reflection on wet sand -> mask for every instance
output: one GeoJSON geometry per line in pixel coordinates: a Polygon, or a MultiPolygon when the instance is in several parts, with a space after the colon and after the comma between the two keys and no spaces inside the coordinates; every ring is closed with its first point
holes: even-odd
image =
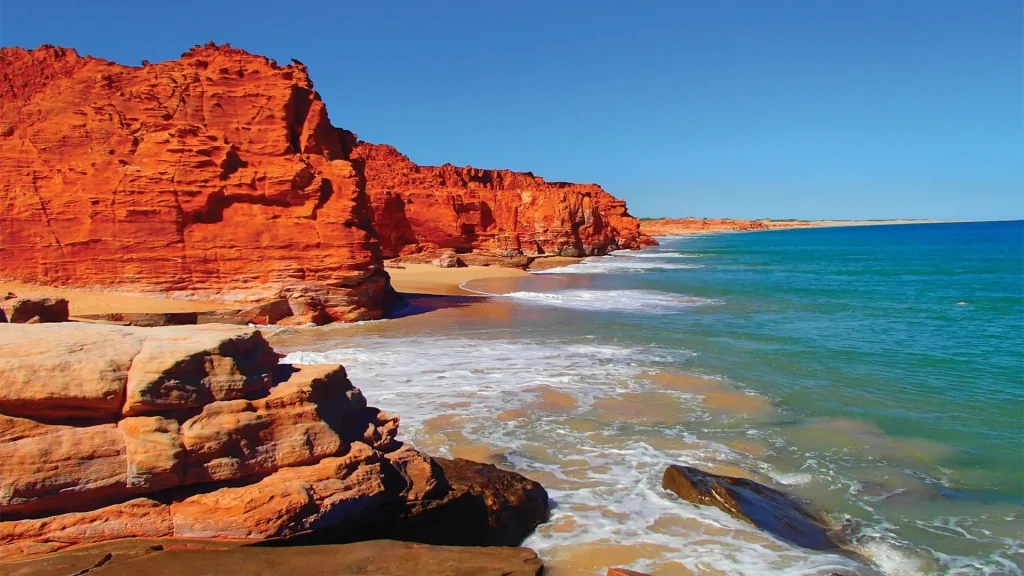
{"type": "Polygon", "coordinates": [[[628,422],[637,424],[656,425],[674,425],[692,421],[693,410],[682,404],[678,396],[668,392],[627,392],[613,398],[604,398],[594,403],[593,417],[605,422],[628,422]]]}
{"type": "Polygon", "coordinates": [[[548,551],[552,561],[550,568],[546,565],[544,572],[546,576],[588,576],[599,573],[608,567],[631,565],[642,559],[653,560],[677,549],[662,545],[649,543],[625,545],[609,539],[590,542],[585,544],[558,546],[548,551]]]}
{"type": "Polygon", "coordinates": [[[722,412],[755,416],[766,416],[772,412],[772,404],[770,400],[762,396],[738,391],[722,380],[702,377],[696,375],[665,371],[642,374],[642,378],[648,380],[660,388],[680,392],[689,393],[701,396],[701,404],[705,407],[722,412]]]}

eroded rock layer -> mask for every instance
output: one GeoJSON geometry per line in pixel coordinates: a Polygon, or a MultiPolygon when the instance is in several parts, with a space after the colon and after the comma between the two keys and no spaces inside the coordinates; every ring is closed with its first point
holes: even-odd
{"type": "Polygon", "coordinates": [[[530,173],[451,166],[419,166],[391,146],[359,142],[354,151],[365,159],[366,189],[372,205],[374,225],[379,234],[384,255],[388,257],[447,249],[506,257],[541,254],[568,256],[600,255],[616,249],[636,248],[653,241],[641,233],[638,220],[628,214],[625,202],[610,195],[597,185],[548,182],[530,173]]]}
{"type": "Polygon", "coordinates": [[[516,474],[468,461],[438,462],[397,441],[398,418],[368,406],[360,390],[350,383],[342,366],[283,365],[259,331],[246,327],[216,325],[146,328],[67,323],[30,325],[10,324],[0,330],[0,521],[0,559],[27,558],[72,546],[125,538],[200,538],[254,540],[297,536],[331,542],[391,538],[459,545],[515,545],[548,515],[548,496],[540,485],[516,474]]]}
{"type": "Polygon", "coordinates": [[[371,225],[361,165],[350,157],[354,138],[330,125],[325,107],[301,63],[280,66],[270,60],[228,47],[209,44],[186,52],[180,59],[136,68],[79,55],[73,50],[44,45],[34,50],[2,48],[0,57],[0,277],[40,284],[111,288],[136,292],[160,291],[188,297],[259,300],[286,296],[303,315],[308,307],[324,310],[333,321],[379,318],[390,288],[371,225]]]}

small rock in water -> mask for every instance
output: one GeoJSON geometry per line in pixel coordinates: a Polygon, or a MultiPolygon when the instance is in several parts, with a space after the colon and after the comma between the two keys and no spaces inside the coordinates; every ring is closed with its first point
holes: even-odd
{"type": "Polygon", "coordinates": [[[716,475],[692,467],[672,465],[666,469],[663,479],[663,488],[692,503],[715,506],[735,517],[746,521],[789,543],[816,550],[833,550],[841,548],[830,536],[825,518],[809,510],[791,496],[748,479],[716,475]]]}

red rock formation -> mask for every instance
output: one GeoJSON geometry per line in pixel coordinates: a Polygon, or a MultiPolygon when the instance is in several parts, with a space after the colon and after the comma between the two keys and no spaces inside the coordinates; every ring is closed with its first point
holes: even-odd
{"type": "Polygon", "coordinates": [[[390,146],[359,142],[354,151],[365,159],[366,189],[372,205],[374,225],[379,234],[385,257],[444,249],[466,252],[471,251],[498,256],[553,254],[568,256],[601,255],[611,250],[634,248],[653,241],[640,233],[638,221],[627,213],[625,202],[612,196],[596,185],[547,182],[533,174],[446,165],[438,167],[419,166],[390,146]]]}
{"type": "Polygon", "coordinates": [[[339,365],[278,365],[278,357],[260,333],[251,328],[220,325],[145,328],[66,323],[29,325],[11,324],[0,331],[0,502],[0,558],[32,557],[76,545],[125,538],[204,538],[253,540],[301,535],[333,541],[390,538],[464,545],[515,545],[548,515],[548,496],[540,485],[514,473],[463,460],[439,463],[396,440],[399,418],[370,407],[339,365]]]}
{"type": "Polygon", "coordinates": [[[640,221],[640,230],[645,234],[652,236],[662,236],[725,231],[747,231],[792,228],[813,227],[816,223],[794,220],[751,220],[694,218],[694,217],[673,219],[669,218],[644,220],[640,221]]]}
{"type": "Polygon", "coordinates": [[[260,300],[285,295],[303,315],[311,305],[336,321],[378,318],[390,287],[371,224],[360,164],[349,157],[354,140],[330,125],[324,105],[300,62],[281,67],[271,60],[228,47],[210,44],[188,51],[178,60],[134,68],[78,54],[73,50],[44,45],[34,50],[2,48],[0,57],[0,277],[42,284],[110,288],[134,292],[163,291],[189,297],[260,300]]]}

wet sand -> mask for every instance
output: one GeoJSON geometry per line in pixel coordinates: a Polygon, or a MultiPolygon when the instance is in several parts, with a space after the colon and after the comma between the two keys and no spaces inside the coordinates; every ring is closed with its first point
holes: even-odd
{"type": "MultiPolygon", "coordinates": [[[[846,558],[801,552],[715,509],[681,503],[660,489],[661,474],[668,463],[683,463],[721,474],[749,478],[790,492],[861,522],[875,522],[873,511],[850,505],[850,490],[866,490],[872,498],[899,499],[907,510],[927,505],[940,497],[933,483],[906,471],[907,465],[934,471],[942,452],[924,440],[892,437],[870,423],[834,418],[794,418],[767,396],[754,394],[739,383],[685,370],[647,365],[644,350],[633,356],[607,346],[591,347],[511,336],[527,316],[546,313],[497,297],[432,297],[437,301],[466,300],[467,304],[389,321],[294,331],[286,328],[270,337],[282,351],[309,350],[330,354],[292,360],[345,363],[353,379],[377,406],[403,415],[401,438],[433,456],[470,458],[515,471],[542,483],[556,504],[551,517],[525,544],[539,551],[546,563],[545,573],[566,576],[601,575],[611,566],[627,566],[660,576],[749,573],[749,567],[774,563],[798,573],[873,573],[846,558]],[[856,475],[867,482],[852,486],[814,463],[830,454],[857,454],[864,463],[856,475]]],[[[923,573],[935,567],[913,561],[923,573]]],[[[498,279],[488,283],[516,282],[516,278],[498,279]]]]}
{"type": "Polygon", "coordinates": [[[205,301],[188,300],[93,290],[44,286],[15,282],[0,282],[0,294],[12,293],[19,297],[56,297],[68,299],[71,316],[118,313],[154,313],[199,312],[232,307],[228,304],[205,301]]]}

